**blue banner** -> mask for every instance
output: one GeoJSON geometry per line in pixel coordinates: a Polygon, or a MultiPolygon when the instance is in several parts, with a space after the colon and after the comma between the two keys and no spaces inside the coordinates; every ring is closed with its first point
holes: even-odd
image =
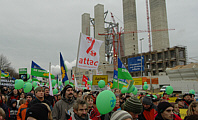
{"type": "MultiPolygon", "coordinates": [[[[137,56],[139,57],[128,58],[128,68],[129,72],[132,72],[141,71],[141,56],[137,56]]],[[[142,56],[142,71],[144,71],[144,56],[142,56]]]]}
{"type": "Polygon", "coordinates": [[[61,52],[60,55],[60,65],[62,77],[62,81],[63,83],[68,80],[68,77],[66,71],[67,73],[66,67],[64,63],[64,62],[61,52]]]}

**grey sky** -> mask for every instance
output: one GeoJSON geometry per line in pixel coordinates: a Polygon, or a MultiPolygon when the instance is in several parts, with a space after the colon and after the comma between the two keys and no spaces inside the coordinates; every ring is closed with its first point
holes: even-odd
{"type": "MultiPolygon", "coordinates": [[[[12,65],[18,72],[18,68],[27,67],[29,72],[32,60],[38,64],[45,69],[49,69],[49,62],[51,62],[54,68],[59,68],[59,52],[62,52],[63,57],[67,65],[69,69],[75,64],[75,60],[77,56],[77,49],[78,45],[79,35],[81,31],[81,15],[84,13],[90,13],[91,17],[95,16],[94,15],[94,6],[99,3],[104,5],[105,9],[114,14],[116,22],[119,22],[122,27],[123,25],[123,19],[122,0],[0,0],[0,54],[4,54],[12,64],[12,65]]],[[[169,31],[169,35],[171,47],[173,46],[180,45],[187,46],[188,57],[193,57],[197,56],[197,40],[198,30],[197,32],[198,24],[197,25],[198,18],[197,9],[198,1],[196,0],[167,0],[167,10],[168,24],[169,28],[175,28],[175,31],[169,31]]],[[[147,30],[146,19],[146,11],[145,0],[137,0],[137,10],[138,30],[147,30]]],[[[143,46],[143,51],[146,52],[148,51],[148,46],[147,33],[140,33],[138,36],[139,39],[144,37],[143,46]]],[[[109,13],[106,21],[112,21],[109,13]]]]}

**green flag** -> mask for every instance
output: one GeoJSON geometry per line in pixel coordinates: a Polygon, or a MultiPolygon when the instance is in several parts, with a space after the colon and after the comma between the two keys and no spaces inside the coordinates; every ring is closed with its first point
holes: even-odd
{"type": "Polygon", "coordinates": [[[118,79],[122,79],[133,80],[132,76],[131,75],[122,63],[120,59],[118,57],[118,79]]]}
{"type": "MultiPolygon", "coordinates": [[[[32,60],[31,71],[31,75],[33,76],[42,77],[49,78],[49,72],[48,72],[44,69],[42,68],[33,61],[32,60]]],[[[51,74],[51,78],[54,79],[55,77],[55,76],[51,74]]]]}

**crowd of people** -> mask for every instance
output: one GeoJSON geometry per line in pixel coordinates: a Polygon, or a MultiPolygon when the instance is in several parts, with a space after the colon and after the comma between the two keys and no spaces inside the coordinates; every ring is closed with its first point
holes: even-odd
{"type": "MultiPolygon", "coordinates": [[[[186,114],[184,120],[198,120],[198,101],[195,100],[193,94],[184,94],[183,96],[175,95],[178,98],[173,102],[169,102],[169,95],[163,92],[163,96],[156,94],[156,97],[150,93],[135,95],[131,93],[123,93],[118,89],[113,89],[112,91],[115,95],[116,99],[116,103],[114,109],[108,113],[104,114],[100,114],[97,108],[96,102],[97,96],[101,93],[98,91],[82,90],[76,90],[70,85],[66,85],[57,95],[51,96],[49,87],[44,86],[40,86],[33,89],[28,93],[24,93],[22,89],[12,89],[4,86],[1,90],[0,95],[0,120],[182,120],[181,116],[180,109],[187,109],[186,114]]],[[[107,101],[103,101],[104,103],[107,101]]]]}

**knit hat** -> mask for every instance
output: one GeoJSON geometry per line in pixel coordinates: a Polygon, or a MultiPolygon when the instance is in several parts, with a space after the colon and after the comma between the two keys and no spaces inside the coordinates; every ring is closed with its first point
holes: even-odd
{"type": "Polygon", "coordinates": [[[111,117],[110,120],[124,120],[128,118],[129,118],[133,119],[131,115],[127,112],[123,110],[119,110],[115,112],[114,112],[111,117]]]}
{"type": "Polygon", "coordinates": [[[144,99],[143,100],[142,103],[147,105],[151,105],[152,104],[152,100],[151,97],[147,96],[146,96],[142,98],[144,99]]]}
{"type": "Polygon", "coordinates": [[[160,102],[157,107],[158,109],[158,113],[162,113],[169,107],[174,107],[168,102],[160,102]]]}
{"type": "Polygon", "coordinates": [[[33,99],[33,94],[30,92],[26,94],[26,98],[28,96],[31,96],[33,99]]]}
{"type": "Polygon", "coordinates": [[[35,104],[33,104],[27,111],[26,116],[26,120],[28,117],[32,117],[38,120],[48,120],[48,110],[46,105],[39,103],[35,104]]]}
{"type": "Polygon", "coordinates": [[[127,102],[125,102],[123,107],[125,108],[123,109],[129,112],[137,113],[137,114],[142,112],[143,107],[142,104],[138,98],[134,97],[130,97],[130,98],[125,101],[127,102]]]}
{"type": "Polygon", "coordinates": [[[39,86],[35,89],[35,93],[37,93],[39,91],[44,91],[44,87],[39,86]]]}

